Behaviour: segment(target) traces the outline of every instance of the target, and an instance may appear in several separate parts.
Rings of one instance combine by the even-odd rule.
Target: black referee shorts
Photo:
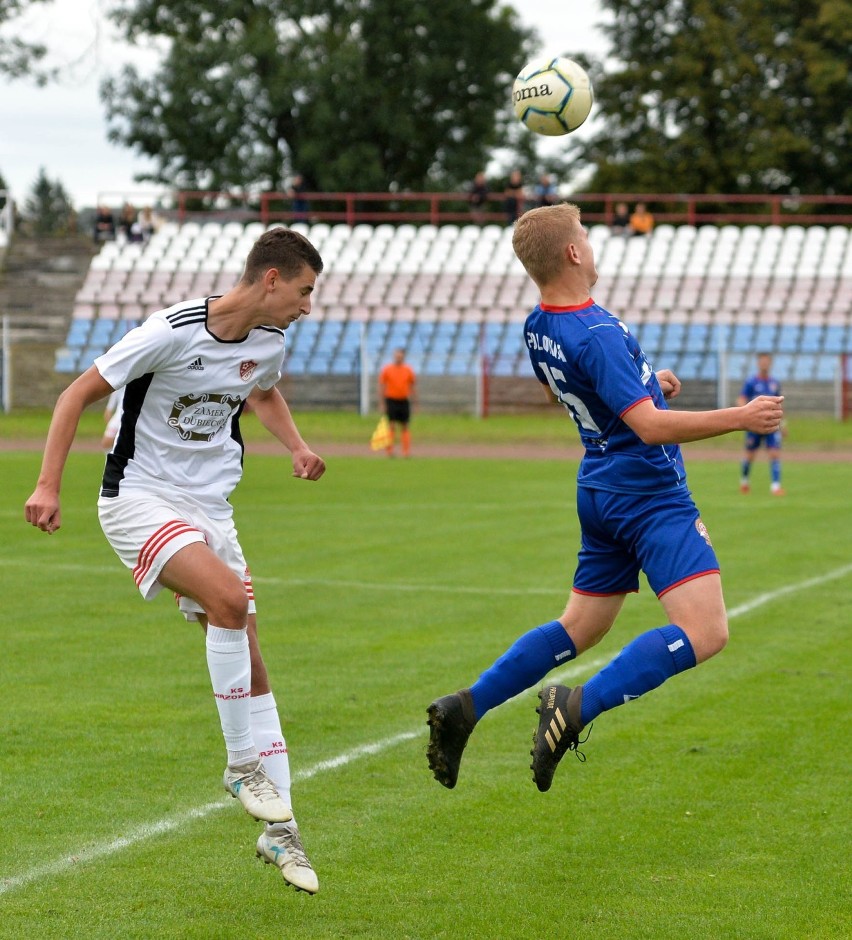
[[[407,399],[401,399],[385,398],[387,416],[389,421],[407,425],[410,420],[410,401]]]

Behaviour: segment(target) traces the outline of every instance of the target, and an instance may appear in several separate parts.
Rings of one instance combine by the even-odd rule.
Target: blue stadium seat
[[[701,368],[704,361],[703,353],[685,352],[679,358],[675,372],[682,381],[691,380],[697,380],[700,376]]]
[[[849,340],[849,332],[846,327],[838,325],[830,325],[825,327],[825,336],[824,349],[826,353],[833,353],[838,354],[844,352],[852,351],[852,344]]]
[[[711,332],[709,324],[703,323],[689,323],[687,327],[684,344],[684,348],[691,353],[698,353],[703,352],[709,347],[711,336]]]
[[[785,353],[794,353],[799,350],[801,331],[800,326],[793,324],[783,324],[778,332],[776,349],[780,352]]]
[[[718,369],[719,362],[717,353],[713,352],[708,352],[704,354],[698,373],[697,378],[703,381],[714,381],[718,379],[719,370]]]
[[[480,345],[480,325],[477,323],[469,323],[465,322],[460,324],[455,338],[454,351],[454,355],[469,358],[478,354]]]
[[[807,325],[802,328],[802,332],[800,344],[800,351],[804,353],[818,353],[823,349],[824,339],[824,328],[821,326],[809,326]]]
[[[117,321],[114,320],[98,319],[93,321],[92,330],[89,339],[89,344],[94,347],[105,347],[111,343],[113,334]]]
[[[375,320],[368,325],[366,335],[366,343],[371,356],[378,357],[385,345],[385,338],[388,332],[390,325],[390,321],[384,320]]]
[[[351,364],[348,368],[356,370],[360,359],[361,333],[361,323],[350,319],[344,325],[334,352],[334,368],[339,369],[338,362],[345,362]]]
[[[731,347],[734,351],[741,352],[752,351],[754,348],[754,326],[751,324],[736,324],[733,329],[730,338],[730,343]]]
[[[409,349],[412,353],[423,353],[428,349],[431,342],[433,333],[437,326],[437,321],[433,320],[415,321],[408,341]]]
[[[66,345],[71,348],[78,349],[86,345],[90,334],[92,320],[73,319],[69,327],[69,331],[66,340]]]
[[[795,359],[796,357],[789,353],[782,353],[775,356],[773,360],[773,372],[775,376],[782,384],[792,377]],[[753,369],[753,364],[751,361],[748,368]]]
[[[286,334],[286,348],[290,355],[306,355],[313,346],[320,326],[317,321],[301,319],[289,327]]]
[[[662,333],[662,324],[658,323],[643,323],[635,329],[635,333],[637,340],[644,351],[650,355],[655,355],[660,348]]]
[[[791,378],[797,381],[808,381],[820,378],[816,373],[817,356],[804,354],[797,357],[795,361]]]
[[[323,346],[336,345],[343,329],[343,321],[339,320],[323,320],[317,322],[317,333],[316,344],[322,344]]]
[[[679,353],[685,348],[686,330],[686,324],[682,323],[667,323],[662,333],[661,348],[664,353]]]
[[[82,372],[89,368],[94,362],[95,358],[99,356],[104,352],[104,348],[100,346],[88,346],[81,350],[78,358],[76,367],[78,371]]]
[[[438,323],[433,333],[428,353],[430,357],[439,356],[446,356],[451,352],[456,328],[456,324]]]
[[[79,354],[79,349],[74,349],[67,347],[56,350],[55,363],[54,368],[56,372],[63,373],[72,373],[77,371],[77,365]]]

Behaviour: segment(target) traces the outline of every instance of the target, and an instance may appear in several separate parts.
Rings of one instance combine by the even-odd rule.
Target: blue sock
[[[576,657],[576,647],[559,621],[552,621],[529,631],[518,639],[491,667],[481,674],[470,690],[477,720],[489,710],[536,684],[554,667]]]
[[[771,483],[780,484],[781,478],[781,464],[780,459],[773,459],[770,464],[771,470]]]
[[[674,675],[695,666],[696,662],[693,648],[685,633],[677,625],[669,625],[647,632],[634,639],[603,669],[584,684],[581,706],[581,722],[586,725],[604,711],[625,703],[657,687]]]
[[[751,462],[747,460],[743,460],[741,466],[741,474],[743,479],[748,479],[750,474]]]

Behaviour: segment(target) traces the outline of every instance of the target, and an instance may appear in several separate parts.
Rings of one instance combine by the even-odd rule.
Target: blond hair
[[[547,285],[558,277],[562,271],[565,261],[564,248],[579,232],[581,211],[577,206],[569,203],[561,203],[556,205],[534,208],[524,213],[516,223],[512,240],[513,250],[530,276],[538,286]]]

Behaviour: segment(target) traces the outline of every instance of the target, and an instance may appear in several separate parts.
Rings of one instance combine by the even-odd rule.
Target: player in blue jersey
[[[513,249],[540,290],[541,301],[525,322],[525,340],[535,374],[576,423],[585,449],[577,480],[577,509],[581,524],[581,545],[570,598],[562,616],[525,633],[469,687],[435,700],[427,710],[431,734],[426,757],[437,780],[449,789],[456,785],[462,752],[475,725],[488,711],[539,682],[552,668],[569,662],[599,642],[612,627],[628,593],[637,592],[642,569],[665,611],[665,623],[636,637],[613,660],[581,687],[547,686],[540,692],[539,723],[534,735],[531,767],[538,790],[548,790],[560,757],[580,744],[580,734],[599,714],[638,697],[719,652],[727,642],[728,628],[717,558],[688,488],[679,443],[700,440],[742,429],[763,435],[777,431],[783,416],[781,396],[759,396],[744,406],[701,412],[671,411],[665,402],[680,392],[680,382],[670,370],[655,372],[625,324],[592,301],[591,290],[597,279],[593,252],[576,206],[564,204],[527,211],[515,225]]]
[[[752,464],[761,445],[765,444],[770,465],[770,492],[778,497],[785,494],[781,484],[781,465],[780,454],[783,431],[783,427],[777,431],[764,435],[746,431],[745,440],[745,450],[741,466],[740,491],[745,494],[750,493],[750,475]],[[757,357],[757,372],[746,380],[737,401],[737,405],[743,405],[760,395],[781,395],[781,384],[771,375],[772,359],[769,353],[759,353]]]

